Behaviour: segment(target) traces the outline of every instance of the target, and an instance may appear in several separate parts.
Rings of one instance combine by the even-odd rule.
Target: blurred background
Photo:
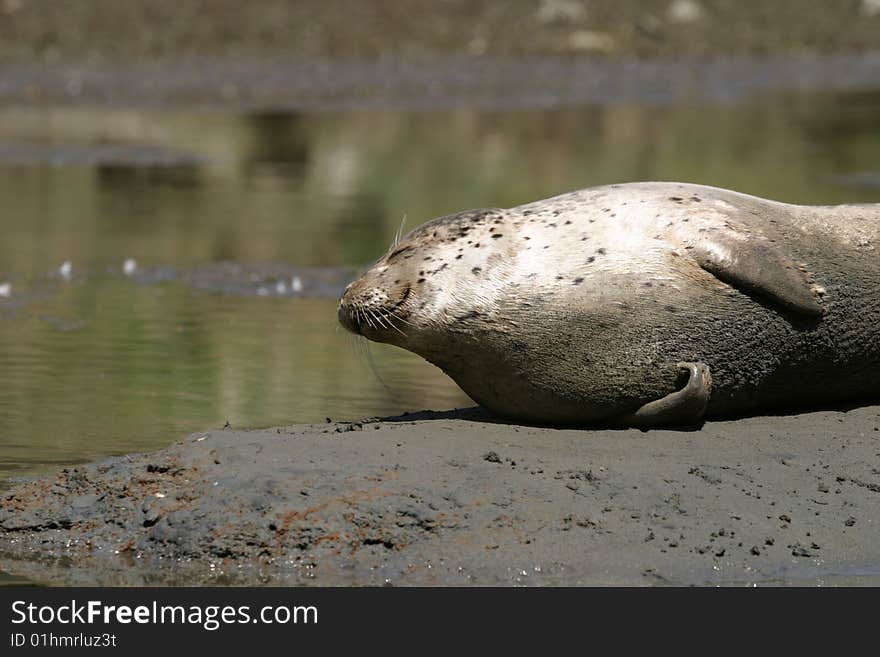
[[[0,0],[0,483],[106,455],[156,449],[187,433],[229,424],[240,428],[345,419],[471,404],[438,370],[402,350],[355,341],[335,325],[336,297],[358,269],[384,253],[404,216],[407,229],[438,216],[473,207],[510,206],[590,185],[655,178],[703,183],[798,203],[880,202],[880,0],[510,0],[499,2],[452,0],[125,0]]]

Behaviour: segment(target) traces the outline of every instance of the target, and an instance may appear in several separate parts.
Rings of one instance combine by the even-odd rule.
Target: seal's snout
[[[407,322],[403,316],[407,313],[406,304],[410,297],[411,288],[396,281],[388,290],[370,271],[347,287],[341,296],[337,313],[340,324],[350,332],[383,342],[393,342],[405,335],[400,324]]]
[[[341,296],[338,306],[337,314],[338,320],[343,327],[350,332],[360,335],[361,333],[358,320],[351,295],[351,290],[355,283],[353,282],[346,287]]]

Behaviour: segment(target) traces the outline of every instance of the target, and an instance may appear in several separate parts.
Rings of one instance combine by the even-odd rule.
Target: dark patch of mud
[[[699,432],[559,430],[482,422],[474,411],[250,431],[218,430],[196,435],[157,453],[109,459],[20,485],[0,499],[0,569],[43,582],[69,584],[312,584],[473,585],[704,584],[876,582],[880,555],[875,529],[880,519],[880,407],[708,423]]]

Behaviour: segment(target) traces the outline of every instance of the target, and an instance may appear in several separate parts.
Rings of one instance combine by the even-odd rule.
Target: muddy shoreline
[[[753,54],[857,52],[876,47],[880,10],[874,0],[850,0],[834,3],[833,11],[824,2],[741,0],[513,0],[500,3],[489,0],[374,0],[365,3],[342,0],[253,0],[244,6],[238,0],[73,0],[60,4],[52,0],[1,0],[0,9],[0,61],[79,62],[112,62],[178,58],[193,55],[246,57],[281,53],[302,58],[416,58],[452,54],[512,56],[591,52],[605,56],[659,57],[682,54],[701,57],[722,54]]]
[[[880,516],[880,406],[851,410],[709,422],[700,431],[560,430],[495,423],[475,409],[370,420],[245,431],[229,428],[196,434],[156,453],[112,458],[28,482],[4,494],[0,506],[0,569],[47,584],[469,585],[876,584],[880,581],[880,544],[876,539]]]
[[[97,64],[0,64],[0,108],[89,107],[154,109],[196,109],[202,111],[258,111],[435,110],[465,106],[486,109],[536,109],[618,104],[661,106],[690,102],[713,104],[736,103],[769,94],[868,92],[880,88],[880,50],[849,54],[786,54],[764,57],[744,56],[604,59],[591,56],[531,56],[504,58],[451,55],[422,60],[366,59],[294,59],[276,56],[260,58],[192,58],[169,62]]]

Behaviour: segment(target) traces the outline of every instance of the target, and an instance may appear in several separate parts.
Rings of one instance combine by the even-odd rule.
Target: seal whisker
[[[373,310],[369,310],[371,311],[368,311],[370,316],[376,321],[378,325],[384,328],[387,328],[386,324],[383,322],[379,314],[378,314]]]
[[[391,318],[391,316],[386,316],[386,319],[392,328],[397,331],[406,338],[406,333],[396,326],[393,322]]]
[[[405,336],[406,334],[402,331],[395,325],[393,323],[390,316],[387,313],[384,317],[385,321],[384,323],[382,319],[382,313],[375,311],[371,311],[372,315],[381,326],[386,327],[385,322],[388,322],[388,328],[392,328],[400,333]]]
[[[404,226],[407,216],[405,212],[395,235],[393,243],[391,248],[396,247],[399,243],[402,236]]]
[[[369,341],[365,338],[363,341],[364,345],[366,359],[372,372],[381,385],[392,398],[399,402],[400,398],[387,384],[380,375],[378,369],[372,356],[372,354]]]
[[[415,324],[400,316],[392,311],[387,311],[387,315],[388,315],[410,326],[416,326]]]

